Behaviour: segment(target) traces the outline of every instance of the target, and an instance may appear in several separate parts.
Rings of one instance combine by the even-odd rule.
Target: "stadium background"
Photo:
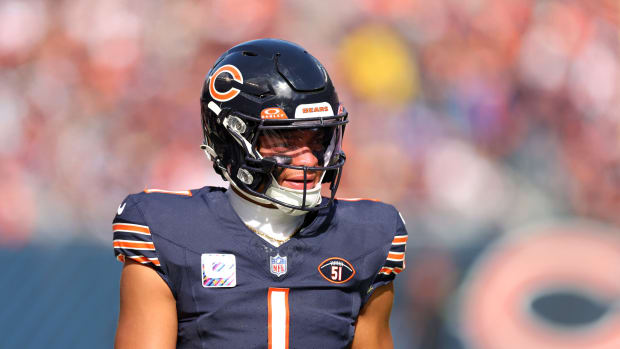
[[[620,4],[614,0],[433,0],[358,0],[324,1],[279,0],[175,1],[3,0],[0,6],[0,259],[3,271],[0,283],[0,348],[110,348],[118,309],[118,280],[121,264],[113,259],[110,224],[117,206],[127,193],[153,188],[180,189],[222,184],[200,150],[199,94],[205,74],[219,54],[236,43],[259,37],[279,37],[301,44],[326,65],[350,114],[344,145],[348,158],[339,197],[371,197],[395,204],[405,217],[410,235],[406,271],[398,278],[392,325],[396,348],[485,349],[620,348],[620,180]]]

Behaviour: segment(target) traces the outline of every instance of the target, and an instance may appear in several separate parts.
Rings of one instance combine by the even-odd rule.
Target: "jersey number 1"
[[[269,288],[268,293],[268,349],[289,349],[289,302],[288,298],[289,292],[289,288]]]

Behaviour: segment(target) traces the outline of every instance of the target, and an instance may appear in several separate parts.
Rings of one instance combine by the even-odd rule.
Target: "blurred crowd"
[[[126,193],[149,187],[176,189],[223,184],[197,148],[201,141],[198,98],[204,77],[214,61],[228,46],[256,37],[279,37],[301,43],[327,66],[352,117],[344,145],[349,158],[340,196],[365,196],[392,202],[433,242],[453,244],[485,231],[484,227],[513,225],[549,215],[579,214],[620,224],[620,165],[620,71],[617,2],[610,0],[568,1],[491,1],[347,0],[323,6],[308,1],[131,1],[28,1],[3,1],[0,5],[0,130],[1,188],[5,198],[0,204],[1,244],[17,244],[36,239],[65,239],[77,234],[109,240],[109,222],[114,209]]]
[[[369,197],[396,204],[405,218],[411,236],[410,249],[425,248],[427,259],[409,273],[413,283],[426,278],[415,270],[450,275],[452,266],[444,251],[472,246],[531,222],[580,217],[616,227],[620,225],[620,6],[616,0],[344,0],[340,1],[264,0],[161,1],[7,0],[0,2],[0,176],[0,246],[18,246],[34,241],[61,242],[84,236],[110,245],[110,225],[116,208],[126,194],[149,187],[176,190],[224,184],[200,150],[201,138],[199,96],[205,76],[218,55],[234,44],[260,37],[276,37],[300,43],[326,66],[350,115],[344,146],[347,158],[339,197]],[[430,298],[437,296],[450,278],[443,278],[427,289]],[[434,301],[421,295],[418,303],[428,307]]]

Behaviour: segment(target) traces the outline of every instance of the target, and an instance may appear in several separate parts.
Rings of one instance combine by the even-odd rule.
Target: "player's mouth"
[[[296,176],[285,178],[280,185],[286,187],[293,189],[299,190],[303,190],[305,184],[307,190],[312,189],[315,185],[315,181],[316,175],[307,176],[307,181],[304,182],[303,174],[300,176]]]

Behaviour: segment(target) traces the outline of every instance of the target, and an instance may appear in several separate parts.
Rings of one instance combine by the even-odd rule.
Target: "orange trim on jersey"
[[[404,236],[395,236],[392,243],[395,244],[399,244],[406,243],[408,240],[408,236],[406,235]]]
[[[117,258],[117,260],[124,263],[125,261],[125,256],[123,254],[119,254],[116,258]]]
[[[272,349],[272,311],[271,296],[272,292],[276,291],[280,292],[284,292],[285,302],[286,315],[285,330],[285,349],[289,349],[289,329],[290,325],[289,298],[289,288],[269,288],[268,291],[268,349]]]
[[[271,287],[268,291],[267,299],[268,301],[268,349],[272,349],[272,309],[271,294],[272,290]]]
[[[398,274],[404,270],[404,268],[402,268],[394,267],[394,273]]]
[[[360,201],[364,200],[376,202],[380,202],[381,201],[377,199],[365,198],[340,198],[336,197],[335,199],[337,200],[353,202],[356,201]]]
[[[395,260],[399,261],[404,260],[405,256],[404,252],[389,252],[387,258],[389,260]]]
[[[285,344],[285,349],[289,349],[289,335],[290,321],[290,317],[289,296],[289,289],[286,289],[285,298],[286,313],[286,317]]]
[[[139,233],[146,234],[150,235],[150,230],[148,226],[136,225],[132,224],[116,223],[117,224],[113,224],[113,231],[126,231]]]
[[[188,190],[174,191],[159,189],[145,189],[144,192],[147,193],[159,193],[172,194],[179,195],[190,196],[191,198],[192,194],[191,191]]]
[[[140,249],[148,249],[155,250],[155,247],[153,242],[139,242],[117,241],[113,241],[113,247],[116,248]]]

